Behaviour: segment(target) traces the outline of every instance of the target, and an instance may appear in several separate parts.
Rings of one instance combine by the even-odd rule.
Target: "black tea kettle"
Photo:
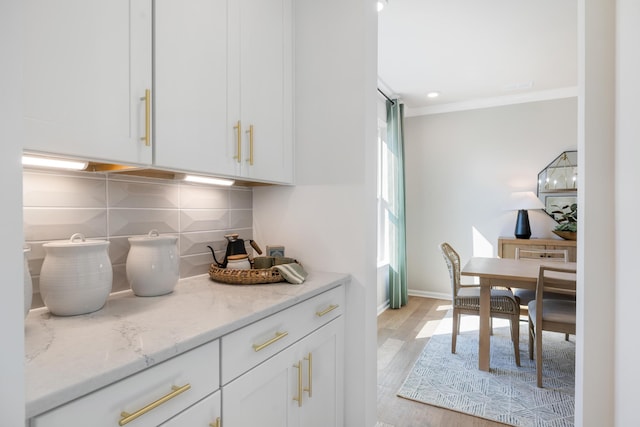
[[[210,246],[206,246],[211,250],[215,263],[221,268],[226,268],[228,261],[229,256],[242,255],[247,255],[245,246],[245,242],[243,239],[239,239],[239,234],[229,234],[224,236],[228,240],[225,256],[222,262],[219,262],[216,258],[214,249]],[[262,254],[262,250],[255,241],[249,240],[251,246],[255,249],[258,254]]]

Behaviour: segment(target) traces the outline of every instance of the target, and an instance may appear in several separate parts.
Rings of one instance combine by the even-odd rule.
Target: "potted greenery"
[[[573,203],[571,204],[562,206],[552,205],[557,209],[552,212],[558,224],[552,232],[566,240],[577,240],[577,203]]]

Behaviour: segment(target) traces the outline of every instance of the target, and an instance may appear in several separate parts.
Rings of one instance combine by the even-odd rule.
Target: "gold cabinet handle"
[[[276,342],[281,339],[288,335],[288,332],[276,332],[275,336],[267,341],[261,344],[253,344],[253,348],[255,352],[257,352]]]
[[[293,367],[298,369],[298,385],[297,389],[298,393],[297,397],[293,397],[293,400],[298,402],[298,406],[301,407],[302,405],[303,392],[302,375],[302,362],[298,362],[298,363],[293,365]]]
[[[157,400],[134,412],[135,413],[121,412],[121,419],[118,425],[123,426],[128,423],[147,413],[152,410],[191,388],[190,384],[185,385],[180,387],[176,386],[172,386],[172,392],[171,392]]]
[[[307,357],[303,358],[308,361],[308,387],[303,389],[305,390],[303,391],[307,391],[310,399],[312,396],[312,380],[313,376],[312,371],[312,354],[313,353],[309,352]]]
[[[150,101],[151,97],[150,93],[150,89],[146,89],[144,97],[140,98],[141,101],[145,101],[145,135],[139,139],[145,142],[145,146],[150,146]]]
[[[339,307],[339,305],[332,305],[334,304],[330,305],[325,309],[321,311],[317,311],[316,314],[319,317],[321,317],[325,315]]]
[[[241,122],[242,121],[238,120],[236,126],[234,126],[235,131],[236,129],[237,145],[237,155],[233,157],[235,158],[239,164],[241,162],[242,142],[242,133]]]
[[[254,129],[253,125],[250,125],[248,130],[245,132],[249,134],[249,145],[250,153],[248,161],[250,165],[254,165]]]
[[[217,417],[215,423],[209,423],[209,427],[220,427],[220,417]]]

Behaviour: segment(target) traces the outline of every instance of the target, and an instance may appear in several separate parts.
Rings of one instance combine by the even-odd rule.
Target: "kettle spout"
[[[215,262],[219,268],[226,268],[226,256],[223,263],[218,262],[218,261],[216,258],[214,249],[211,246],[207,245],[207,246],[210,250],[212,254],[213,258]]]

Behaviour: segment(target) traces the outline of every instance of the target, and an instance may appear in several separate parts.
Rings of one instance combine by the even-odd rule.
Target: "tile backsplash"
[[[110,240],[109,254],[113,267],[113,292],[129,289],[125,265],[129,247],[128,237],[147,234],[154,228],[162,235],[166,234],[178,236],[178,249],[180,256],[180,278],[207,273],[212,260],[209,244],[223,257],[226,246],[225,234],[238,233],[244,240],[252,238],[252,189],[240,187],[224,188],[179,181],[114,174],[78,172],[49,172],[25,170],[23,174],[23,218],[25,242],[30,249],[28,257],[34,292],[32,308],[44,306],[39,291],[39,274],[45,255],[43,244],[53,240],[67,240],[75,233],[83,233],[87,239]],[[247,251],[251,254],[251,247],[247,244]]]

